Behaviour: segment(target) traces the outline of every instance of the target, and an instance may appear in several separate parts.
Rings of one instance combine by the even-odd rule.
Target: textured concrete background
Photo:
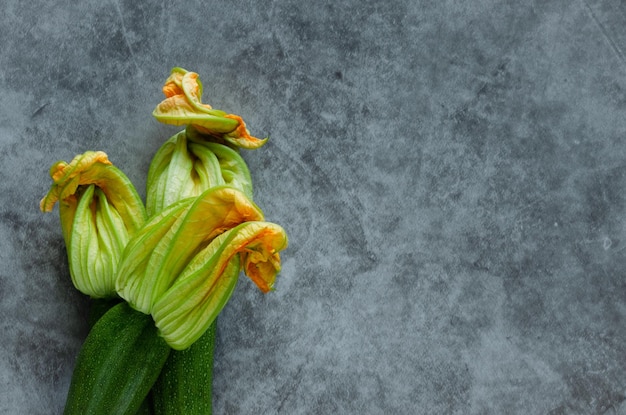
[[[323,1],[139,2],[130,0],[30,2],[4,0],[0,24],[0,261],[0,414],[49,414],[61,411],[77,351],[86,333],[87,301],[71,287],[57,212],[43,216],[36,206],[51,184],[47,172],[51,163],[88,150],[102,150],[125,171],[143,195],[149,161],[160,144],[179,129],[158,124],[150,113],[162,97],[160,87],[173,65],[198,72],[205,85],[205,102],[244,116],[253,135],[272,135],[265,148],[244,153],[254,177],[255,199],[270,220],[285,226],[291,239],[276,292],[263,296],[243,277],[219,321],[215,379],[215,414],[626,414],[626,36],[626,4],[620,0],[494,1]]]

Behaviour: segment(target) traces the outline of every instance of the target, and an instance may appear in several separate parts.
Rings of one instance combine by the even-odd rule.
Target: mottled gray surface
[[[626,414],[626,4],[620,0],[502,1],[461,2],[420,0],[323,2],[287,1],[182,2],[83,1],[4,0],[0,20],[0,261],[0,414],[55,414],[62,408],[76,354],[87,331],[85,316],[88,302],[71,287],[57,212],[43,216],[36,206],[50,184],[47,169],[54,162],[88,150],[104,150],[143,193],[148,165],[159,144],[179,129],[158,124],[150,114],[162,97],[159,88],[173,65],[199,72],[205,86],[205,102],[243,116],[254,135],[271,134],[270,142],[260,150],[243,152],[253,174],[256,200],[270,220],[284,225],[291,237],[275,292],[264,296],[244,277],[219,321],[215,377],[215,414]]]

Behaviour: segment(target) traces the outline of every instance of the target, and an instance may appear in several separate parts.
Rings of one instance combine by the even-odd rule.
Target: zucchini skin
[[[154,404],[152,412],[156,415],[210,415],[212,411],[213,354],[217,324],[216,318],[204,334],[186,350],[172,350],[158,380],[153,387],[152,394]]]
[[[120,297],[113,297],[115,298],[100,299],[102,298],[95,299],[97,298],[92,298],[88,315],[88,324],[91,329],[95,324],[109,309],[123,301]],[[153,415],[152,406],[151,393],[143,401],[139,410],[135,415]]]
[[[109,309],[95,324],[87,337],[77,358],[64,410],[64,415],[132,415],[136,414],[157,378],[169,354],[171,349],[159,335],[151,317],[133,309],[125,301]]]
[[[95,299],[91,299],[90,304],[88,316],[88,325],[91,329],[99,319],[109,310],[114,306],[118,304],[124,300],[117,298],[101,299],[102,298]]]
[[[152,396],[151,392],[143,401],[139,409],[135,414],[136,415],[153,415],[152,403],[151,394]]]

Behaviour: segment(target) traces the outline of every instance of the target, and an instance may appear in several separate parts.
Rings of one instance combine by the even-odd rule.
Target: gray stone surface
[[[158,146],[178,129],[157,124],[150,112],[161,99],[160,86],[173,65],[199,72],[205,86],[205,100],[215,107],[242,115],[255,135],[271,134],[269,145],[244,154],[254,177],[255,199],[270,220],[285,226],[291,238],[275,293],[264,296],[243,277],[219,321],[215,376],[215,414],[626,414],[626,55],[626,5],[620,0],[530,1],[387,1],[306,2],[300,1],[164,2],[4,0],[0,20],[0,261],[0,414],[53,414],[61,411],[77,351],[86,334],[87,300],[71,287],[57,212],[43,216],[36,206],[50,184],[47,172],[51,163],[88,150],[102,150],[125,171],[143,195],[148,164]]]

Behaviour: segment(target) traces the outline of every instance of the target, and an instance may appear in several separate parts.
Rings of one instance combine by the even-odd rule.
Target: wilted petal
[[[183,75],[182,81],[181,79],[183,93],[192,106],[197,110],[201,112],[206,112],[210,113],[211,107],[210,105],[202,104],[201,100],[202,94],[202,85],[200,81],[197,73],[193,72],[188,72]]]
[[[50,190],[40,203],[40,209],[44,212],[50,212],[57,201],[61,201],[61,213],[64,236],[70,232],[72,218],[62,211],[66,209],[74,210],[77,202],[75,195],[79,186],[93,184],[102,189],[109,201],[120,214],[131,233],[143,225],[145,218],[145,212],[143,204],[133,185],[127,177],[109,161],[107,155],[100,151],[89,151],[77,156],[69,163],[62,161],[55,163],[50,170],[50,176],[54,180]]]
[[[204,111],[200,111],[189,101],[185,95],[174,95],[159,103],[153,112],[153,116],[160,122],[177,126],[191,124],[202,128],[206,131],[219,134],[226,133],[233,131],[238,125],[237,121],[220,115],[213,115],[221,112],[208,113]]]
[[[249,149],[255,149],[261,147],[267,142],[268,138],[261,139],[251,136],[243,120],[240,116],[232,114],[228,114],[223,117],[238,120],[238,125],[236,129],[231,132],[224,134],[223,138],[230,143],[238,147]]]
[[[184,94],[182,88],[182,79],[185,73],[188,73],[184,68],[174,67],[171,72],[170,76],[166,80],[162,89],[164,95],[168,98],[175,95],[180,95]]]
[[[280,260],[279,251],[285,249],[288,243],[286,234],[282,227],[269,222],[257,222],[255,223],[250,223],[240,227],[235,242],[239,244],[236,250],[241,253],[244,271],[248,277],[252,279],[261,291],[266,293],[273,289],[274,282],[277,274],[280,270]]]
[[[153,112],[153,116],[159,121],[167,124],[178,125],[185,125],[192,124],[212,133],[225,133],[233,131],[237,126],[237,121],[224,117],[226,113],[219,110],[214,110],[210,105],[201,103],[202,86],[197,73],[187,71],[181,68],[174,68],[165,83],[163,90],[166,99],[159,103]]]
[[[97,177],[97,172],[101,170],[101,165],[112,165],[105,153],[100,151],[89,151],[77,156],[69,163],[60,160],[51,166],[49,173],[53,181],[53,185],[48,193],[40,202],[40,208],[42,212],[51,212],[56,202],[74,193],[79,185],[84,184],[89,184],[90,178]],[[96,174],[92,174],[95,170]]]
[[[214,109],[208,104],[202,103],[202,86],[198,74],[181,68],[174,68],[163,86],[163,92],[166,99],[159,103],[153,112],[153,116],[159,121],[167,124],[178,125],[193,125],[198,132],[205,135],[207,140],[224,140],[235,146],[250,149],[254,149],[264,145],[268,138],[259,139],[250,135],[243,120],[240,116]]]

